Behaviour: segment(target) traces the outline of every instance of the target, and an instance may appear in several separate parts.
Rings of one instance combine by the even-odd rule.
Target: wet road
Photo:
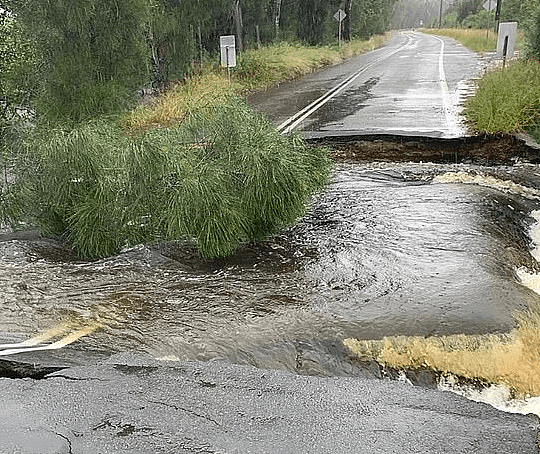
[[[308,137],[354,133],[416,135],[435,137],[460,137],[465,132],[459,116],[460,102],[472,90],[471,80],[479,75],[483,64],[478,55],[462,46],[452,39],[414,32],[395,33],[388,45],[373,52],[353,58],[344,63],[313,74],[294,82],[277,87],[250,97],[250,102],[256,110],[266,112],[274,123],[286,130],[290,128],[301,131]]]
[[[0,379],[0,454],[186,454],[193,453],[248,454],[396,454],[533,454],[538,424],[535,417],[502,413],[485,404],[474,404],[456,395],[423,388],[415,388],[404,382],[376,381],[372,379],[336,377],[330,378],[298,376],[278,371],[269,371],[217,362],[164,363],[148,358],[123,354],[112,358],[99,366],[72,368],[38,381]]]
[[[380,337],[384,335],[507,331],[513,324],[512,311],[522,309],[538,297],[518,283],[513,269],[530,259],[528,229],[539,197],[487,187],[436,182],[434,177],[458,170],[475,175],[486,175],[494,169],[466,166],[401,164],[340,163],[326,192],[317,199],[309,215],[294,228],[260,245],[248,245],[230,259],[209,263],[198,259],[186,248],[140,246],[95,263],[75,260],[51,240],[6,236],[0,243],[3,295],[0,331],[7,336],[1,342],[16,342],[41,329],[76,322],[100,327],[64,349],[7,356],[31,369],[37,365],[73,366],[43,380],[0,380],[0,453],[191,452],[312,452],[535,453],[539,421],[534,417],[502,413],[489,406],[434,389],[416,388],[405,382],[381,380],[378,367],[363,369],[348,357],[342,342],[345,337]],[[279,125],[338,84],[340,88],[316,111],[287,123],[309,135],[385,132],[449,137],[462,134],[457,117],[457,101],[468,77],[478,73],[479,58],[447,39],[410,33],[396,34],[389,46],[251,99]],[[137,355],[113,353],[136,350]]]

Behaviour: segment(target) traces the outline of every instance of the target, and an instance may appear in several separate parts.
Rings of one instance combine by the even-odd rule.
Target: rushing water
[[[538,192],[526,188],[527,178],[537,178],[535,166],[521,168],[521,185],[506,184],[500,176],[515,173],[516,169],[426,164],[365,164],[339,163],[325,192],[316,197],[306,218],[281,235],[260,245],[247,245],[230,258],[207,262],[183,245],[137,246],[115,257],[92,262],[77,260],[57,243],[31,235],[3,235],[0,245],[1,331],[9,341],[27,338],[39,331],[71,322],[94,324],[100,328],[66,348],[108,354],[129,349],[148,353],[158,358],[207,360],[218,359],[314,374],[358,374],[341,344],[346,337],[373,339],[399,334],[432,335],[510,331],[514,323],[513,313],[535,302],[539,296],[519,283],[515,270],[524,267],[534,271],[538,265],[529,252],[532,247],[528,232],[534,219],[529,214],[538,207]],[[489,178],[488,174],[499,174],[499,179]]]

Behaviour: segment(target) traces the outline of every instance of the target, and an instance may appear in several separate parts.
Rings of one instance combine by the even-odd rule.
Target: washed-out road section
[[[414,387],[405,381],[376,380],[371,377],[316,377],[228,364],[224,362],[189,362],[157,361],[151,357],[124,353],[103,359],[88,357],[80,362],[73,358],[74,366],[51,373],[39,380],[0,378],[0,453],[60,454],[131,453],[450,453],[537,453],[538,421],[536,417],[504,413],[486,404],[472,402],[454,394],[429,388]],[[413,33],[398,34],[384,48],[250,98],[257,109],[267,112],[272,120],[283,129],[298,129],[308,136],[362,134],[398,134],[452,137],[463,134],[457,114],[459,97],[467,79],[477,74],[481,62],[475,55],[450,40]],[[35,358],[46,364],[47,352],[40,352]],[[347,83],[332,91],[346,79]]]

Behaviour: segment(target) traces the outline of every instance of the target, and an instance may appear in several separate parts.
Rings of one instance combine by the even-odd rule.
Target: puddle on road
[[[315,198],[308,214],[294,226],[264,243],[247,245],[231,257],[207,262],[185,244],[138,246],[113,257],[91,262],[76,259],[57,242],[30,235],[6,234],[0,242],[0,284],[3,288],[0,330],[7,341],[19,341],[62,323],[100,327],[63,350],[67,356],[104,355],[129,350],[152,354],[155,358],[182,360],[222,360],[303,374],[384,376],[384,371],[372,359],[399,369],[412,364],[373,355],[357,361],[342,340],[353,339],[381,346],[390,339],[405,339],[402,349],[421,344],[427,338],[454,345],[456,352],[473,354],[491,345],[510,348],[516,328],[514,313],[539,306],[540,296],[520,283],[517,269],[534,275],[540,268],[531,251],[534,245],[530,235],[539,201],[540,173],[535,154],[510,138],[435,141],[374,138],[342,141],[335,149],[337,162],[331,184]],[[455,343],[458,339],[476,339],[477,345]],[[53,353],[36,351],[38,361]],[[480,370],[471,375],[481,379],[485,371]],[[517,361],[516,369],[527,362]]]
[[[380,77],[372,77],[362,84],[351,88],[347,88],[322,106],[317,110],[316,115],[306,118],[302,124],[304,130],[319,130],[322,125],[331,123],[336,124],[350,113],[351,106],[358,110],[367,106],[366,101],[373,97],[371,90],[379,81]]]

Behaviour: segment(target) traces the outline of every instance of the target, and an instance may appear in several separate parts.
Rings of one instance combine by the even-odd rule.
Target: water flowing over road
[[[97,262],[78,259],[59,242],[29,232],[0,234],[0,344],[0,364],[4,376],[44,378],[35,382],[0,379],[0,398],[5,404],[0,436],[0,454],[22,444],[35,447],[33,433],[42,436],[51,452],[85,453],[114,447],[114,452],[346,452],[535,452],[538,420],[509,414],[431,389],[409,387],[409,383],[372,380],[392,373],[374,362],[357,362],[344,344],[346,338],[373,340],[388,336],[505,333],[515,327],[515,313],[540,304],[540,296],[519,282],[518,269],[535,274],[540,267],[531,254],[534,244],[530,233],[540,198],[540,169],[525,159],[504,159],[502,163],[487,159],[429,162],[411,143],[390,146],[416,155],[416,160],[366,159],[368,146],[357,145],[357,154],[338,157],[329,186],[314,198],[308,214],[295,225],[263,243],[246,245],[229,258],[206,261],[185,244],[141,245]],[[296,128],[309,138],[374,134],[402,134],[404,143],[413,136],[460,137],[465,133],[459,118],[459,100],[481,67],[480,59],[451,40],[411,32],[395,35],[387,47],[250,98],[250,102],[284,131]],[[20,409],[25,395],[46,399]],[[384,146],[383,139],[369,136],[370,150]],[[432,378],[416,381],[436,389]]]
[[[347,358],[343,353],[328,364],[340,370],[326,370],[329,351],[347,337],[377,339],[391,335],[435,335],[508,331],[514,326],[513,312],[532,305],[537,296],[518,282],[514,271],[522,265],[534,270],[528,231],[534,219],[528,214],[535,208],[540,192],[531,191],[526,197],[476,185],[439,183],[433,178],[456,170],[452,165],[412,164],[378,165],[348,162],[338,164],[327,190],[315,199],[310,213],[294,227],[263,244],[246,246],[230,258],[206,263],[185,245],[139,246],[114,257],[93,262],[80,261],[61,250],[58,244],[44,239],[18,240],[5,235],[2,247],[1,285],[4,291],[0,325],[3,331],[21,339],[65,323],[67,332],[84,324],[96,324],[100,329],[79,341],[76,348],[108,354],[128,350],[184,360],[207,360],[219,358],[266,367],[302,371],[300,357],[309,349],[313,366],[322,374],[344,373],[348,366],[335,366]],[[469,168],[470,172],[486,172],[490,169]]]

